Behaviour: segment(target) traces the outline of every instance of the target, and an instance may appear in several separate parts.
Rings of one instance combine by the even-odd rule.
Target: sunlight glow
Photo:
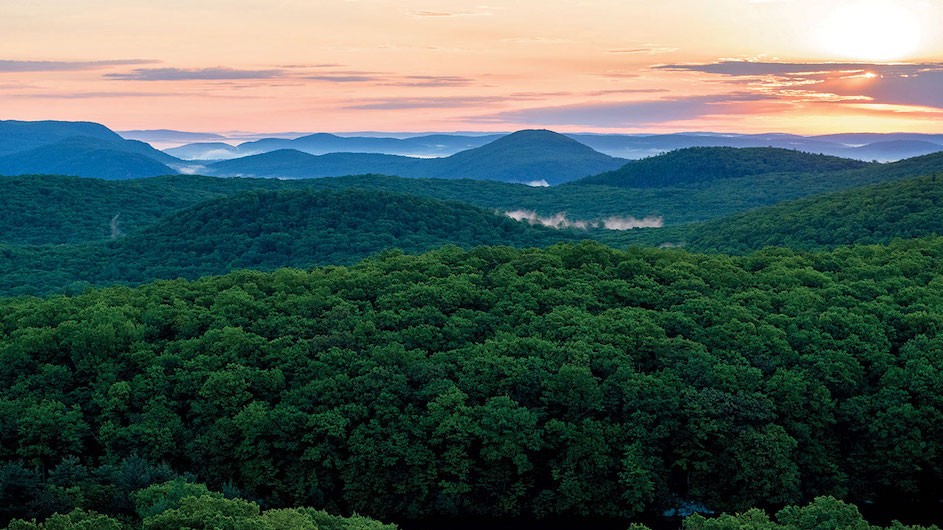
[[[823,19],[818,31],[818,40],[824,51],[845,59],[856,59],[870,61],[892,61],[906,58],[918,50],[921,39],[921,25],[919,17],[899,2],[885,1],[871,1],[869,2],[854,2],[837,7],[832,13]]]
[[[819,29],[818,39],[824,51],[845,59],[852,59],[878,61],[887,61],[905,59],[917,51],[921,40],[921,23],[917,16],[899,2],[887,1],[870,1],[868,2],[854,2],[839,6],[828,16],[824,18]]]

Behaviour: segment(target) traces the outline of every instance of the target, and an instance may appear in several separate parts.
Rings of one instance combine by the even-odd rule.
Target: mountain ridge
[[[862,161],[774,148],[691,147],[640,160],[631,161],[616,170],[578,180],[571,185],[603,185],[627,188],[658,188],[678,185],[706,183],[711,181],[764,174],[826,172],[866,168],[869,164]]]
[[[481,147],[460,152],[448,157],[428,159],[371,153],[331,153],[323,155],[312,155],[295,150],[281,150],[208,164],[207,171],[215,176],[244,176],[298,178],[326,177],[373,173],[415,178],[474,179],[521,183],[544,181],[548,184],[557,184],[620,166],[626,161],[604,155],[576,141],[554,132],[545,130],[524,130],[502,137]]]

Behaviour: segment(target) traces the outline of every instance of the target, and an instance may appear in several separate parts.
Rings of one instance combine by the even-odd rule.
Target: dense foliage
[[[203,485],[188,483],[179,479],[168,483],[154,485],[134,493],[137,519],[133,522],[77,508],[65,515],[54,515],[42,522],[15,520],[6,530],[105,530],[158,529],[177,530],[181,528],[201,529],[266,530],[396,530],[396,525],[386,525],[358,515],[346,518],[307,508],[277,509],[262,511],[256,503],[237,499],[231,499],[210,491]],[[742,514],[731,515],[725,514],[712,518],[695,515],[684,520],[683,530],[824,530],[940,530],[936,527],[908,526],[895,522],[888,527],[869,525],[856,507],[830,497],[819,497],[807,506],[788,506],[777,513],[774,520],[763,510],[754,508]],[[651,530],[646,525],[630,523],[629,530]],[[450,526],[451,521],[443,521],[441,526]],[[549,524],[538,526],[554,528],[559,526]]]
[[[666,243],[698,251],[743,253],[771,246],[782,246],[806,250],[828,248],[841,245],[886,243],[896,239],[908,239],[943,234],[943,178],[939,175],[907,179],[807,198],[748,211],[712,221],[662,230],[644,230],[626,238],[627,242],[654,244]]]
[[[244,268],[267,270],[288,266],[309,267],[318,264],[347,264],[394,247],[413,254],[451,243],[465,248],[486,244],[505,244],[522,247],[544,246],[561,241],[573,241],[589,237],[586,231],[558,230],[521,223],[465,204],[384,192],[355,190],[323,191],[260,191],[204,202],[193,208],[173,214],[149,228],[114,241],[33,247],[0,245],[0,294],[31,294],[80,290],[90,285],[141,283],[156,279],[193,278]]]
[[[880,530],[885,527],[869,525],[856,507],[829,497],[819,497],[807,506],[791,506],[781,509],[772,520],[763,510],[753,509],[741,514],[731,515],[726,514],[710,519],[697,515],[685,520],[684,530],[840,530]],[[939,527],[906,526],[894,521],[887,530],[931,530]]]
[[[189,475],[215,489],[225,488],[269,507],[312,506],[346,514],[354,511],[382,518],[448,516],[529,517],[555,516],[630,517],[692,500],[716,510],[794,503],[828,494],[855,501],[936,503],[943,484],[943,239],[930,239],[812,254],[776,249],[741,257],[639,249],[622,252],[590,243],[534,251],[484,246],[468,252],[452,247],[415,257],[392,253],[349,267],[236,273],[222,277],[92,291],[77,297],[0,299],[0,459],[3,473],[55,497],[60,513],[117,498],[146,472],[127,471],[129,466]],[[0,491],[6,517],[23,515],[23,487]],[[83,477],[94,477],[106,493],[83,489]]]
[[[582,185],[604,185],[629,188],[656,188],[707,182],[716,180],[772,173],[804,173],[827,172],[865,168],[870,164],[856,160],[775,148],[693,147],[669,152],[658,156],[630,162],[617,170],[582,179],[575,184]]]
[[[793,248],[808,249],[830,247],[845,244],[866,244],[885,243],[897,238],[914,238],[943,233],[943,177],[931,176],[881,184],[818,197],[809,198],[747,212],[700,225],[691,234],[688,242],[693,249],[729,252],[743,252],[768,246],[787,246]]]
[[[48,519],[33,517],[31,521],[21,519],[12,521],[6,530],[177,530],[181,529],[232,530],[395,530],[395,525],[386,525],[374,520],[357,515],[347,518],[328,514],[323,511],[304,508],[276,509],[262,511],[257,503],[237,498],[228,498],[223,494],[210,491],[204,485],[191,483],[181,478],[163,483],[155,483],[133,492],[125,498],[128,509],[105,515],[77,507],[67,513],[51,515]],[[81,487],[65,492],[80,495],[99,485],[88,479]]]

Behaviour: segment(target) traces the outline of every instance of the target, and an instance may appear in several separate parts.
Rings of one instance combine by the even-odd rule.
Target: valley
[[[943,155],[931,154],[884,164],[769,147],[688,147],[640,160],[618,160],[550,131],[523,131],[439,158],[278,150],[204,165],[212,175],[172,174],[186,162],[89,124],[70,124],[47,145],[22,133],[0,138],[0,163],[25,168],[0,180],[0,439],[0,523],[33,516],[63,528],[173,527],[201,514],[224,514],[254,528],[386,528],[421,529],[443,524],[543,528],[547,519],[615,528],[757,528],[795,530],[808,518],[889,525],[894,518],[911,525],[932,524],[941,484],[941,409],[943,301],[940,297]],[[684,506],[695,507],[683,520],[663,515]]]

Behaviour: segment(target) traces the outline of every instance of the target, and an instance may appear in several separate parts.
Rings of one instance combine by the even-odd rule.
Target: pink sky
[[[943,132],[943,2],[914,0],[598,0],[520,0],[483,3],[447,0],[163,0],[5,0],[0,25],[0,119],[97,120],[115,129],[166,128],[196,131],[501,131],[538,126],[563,131],[660,132],[690,130],[817,133],[853,131]]]

